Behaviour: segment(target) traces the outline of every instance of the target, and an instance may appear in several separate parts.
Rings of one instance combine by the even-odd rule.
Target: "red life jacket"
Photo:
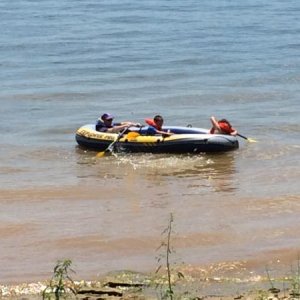
[[[223,122],[219,121],[218,124],[222,132],[220,133],[227,134],[231,135],[229,134],[234,131],[234,127],[233,129],[227,122]],[[210,133],[213,134],[215,133],[215,128],[213,128],[215,127],[211,128]]]
[[[158,127],[158,126],[153,119],[145,119],[145,122],[149,125],[157,129],[157,130],[161,130],[162,129]]]

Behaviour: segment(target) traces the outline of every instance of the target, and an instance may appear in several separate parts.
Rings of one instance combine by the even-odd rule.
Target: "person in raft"
[[[213,115],[210,119],[213,127],[210,129],[210,133],[213,134],[225,134],[235,136],[237,135],[237,130],[233,128],[229,121],[225,119],[222,119],[218,121]]]
[[[164,121],[162,116],[158,115],[157,115],[153,118],[155,119],[145,119],[145,121],[149,126],[146,133],[148,135],[153,135],[160,134],[164,137],[169,137],[167,136],[173,135],[173,133],[164,131],[162,130],[162,126]]]
[[[113,123],[114,116],[108,113],[104,113],[97,121],[96,126],[96,131],[114,133],[118,133],[128,127],[133,126],[139,126],[141,125],[137,123],[129,122]]]

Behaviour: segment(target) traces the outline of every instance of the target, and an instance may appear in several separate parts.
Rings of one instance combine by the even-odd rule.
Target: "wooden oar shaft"
[[[238,133],[237,136],[239,136],[245,139],[249,142],[252,143],[256,143],[257,141],[255,139],[249,138]]]
[[[249,139],[247,137],[242,135],[238,133],[237,134],[238,136],[247,140]]]

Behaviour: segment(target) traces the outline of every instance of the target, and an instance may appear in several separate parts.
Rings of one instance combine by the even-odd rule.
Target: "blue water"
[[[103,207],[101,191],[104,187],[113,192],[113,203],[125,194],[130,198],[139,195],[141,210],[153,202],[154,215],[164,229],[169,210],[173,210],[183,234],[188,234],[195,224],[206,226],[213,236],[224,224],[219,220],[218,208],[212,208],[212,215],[204,215],[201,224],[196,213],[201,198],[201,211],[208,209],[213,198],[220,205],[225,205],[229,229],[238,213],[232,207],[246,214],[236,221],[239,236],[249,233],[253,218],[257,225],[263,220],[263,226],[258,227],[262,234],[252,246],[256,254],[281,249],[280,244],[298,248],[300,241],[297,233],[291,238],[285,225],[278,222],[284,217],[291,221],[291,228],[298,228],[296,220],[300,210],[289,206],[299,202],[300,74],[300,25],[299,18],[300,4],[298,0],[284,1],[177,1],[115,1],[1,0],[0,5],[0,87],[1,121],[0,161],[1,207],[0,232],[13,232],[0,240],[3,247],[1,263],[4,267],[0,279],[12,280],[35,262],[25,255],[35,250],[34,243],[39,243],[43,235],[49,235],[59,243],[61,231],[55,224],[62,223],[68,234],[78,239],[98,232],[86,232],[82,228],[68,229],[67,215],[60,213],[56,220],[48,216],[47,207],[55,210],[55,202],[76,198],[76,203],[63,204],[76,212],[76,204],[91,218],[95,218],[93,208]],[[224,156],[168,157],[137,156],[105,159],[101,162],[94,161],[94,153],[85,152],[77,148],[74,136],[76,129],[85,123],[93,123],[105,111],[115,115],[117,120],[129,120],[140,122],[158,113],[163,115],[167,124],[210,128],[209,117],[228,118],[241,134],[257,139],[258,143],[253,144],[240,140],[240,149]],[[77,258],[88,277],[97,273],[82,256],[78,257],[66,245],[67,253],[50,251],[51,255],[38,262],[31,274],[25,274],[26,278],[39,278],[61,254]],[[212,262],[228,259],[249,257],[248,243],[243,244],[237,255],[234,245],[211,258],[209,249],[200,255]],[[131,222],[134,217],[138,228],[150,226],[151,220],[146,221],[146,213],[132,211],[121,220],[127,235],[139,236]],[[15,235],[20,223],[38,226],[38,234],[23,235],[25,240],[16,242]],[[25,204],[39,198],[41,219],[36,220]],[[7,253],[20,252],[20,247],[25,252],[22,262],[7,262]],[[113,216],[105,215],[107,221],[120,239],[125,236],[119,225],[112,223]],[[278,230],[266,245],[262,237],[275,224],[280,224]],[[191,205],[182,212],[180,202],[167,206],[180,196]],[[97,199],[90,212],[84,204],[86,199]],[[148,268],[151,254],[140,259]],[[38,257],[50,246],[47,244],[34,254]],[[150,230],[152,236],[158,237],[161,227]],[[117,263],[127,268],[126,259]],[[277,241],[278,231],[283,232],[281,240]],[[18,213],[20,198],[24,206]],[[103,261],[103,257],[93,257],[94,261]],[[275,200],[270,209],[266,202]],[[249,201],[253,204],[253,209],[249,209]],[[125,181],[130,174],[132,181]],[[97,224],[100,231],[104,224]],[[277,211],[289,213],[283,216]],[[110,270],[109,264],[103,269]],[[221,241],[219,247],[225,248]]]

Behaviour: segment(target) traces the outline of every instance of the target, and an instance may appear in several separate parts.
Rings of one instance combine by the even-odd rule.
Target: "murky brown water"
[[[299,175],[299,171],[290,166],[281,172],[278,165],[285,155],[274,151],[259,153],[260,144],[243,144],[239,151],[218,155],[178,156],[158,155],[123,155],[95,159],[95,153],[78,149],[71,155],[67,153],[58,153],[53,149],[30,151],[23,150],[20,155],[35,162],[35,166],[24,166],[24,160],[20,165],[2,170],[7,177],[16,176],[21,184],[14,187],[1,186],[0,203],[1,281],[16,282],[48,278],[57,259],[71,258],[79,277],[93,278],[113,270],[128,269],[136,271],[155,271],[157,250],[163,238],[161,234],[168,224],[170,213],[174,216],[174,230],[172,243],[176,252],[176,260],[198,268],[210,268],[215,264],[236,262],[251,271],[262,271],[266,263],[286,261],[289,266],[295,259],[300,243],[299,231],[300,197],[294,182]],[[282,179],[293,175],[288,188]],[[298,149],[288,148],[291,155]]]

